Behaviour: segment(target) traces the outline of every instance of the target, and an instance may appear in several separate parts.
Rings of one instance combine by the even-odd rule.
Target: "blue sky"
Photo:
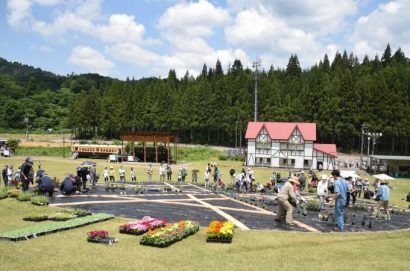
[[[219,58],[225,68],[236,59],[240,59],[244,66],[250,66],[255,59],[261,59],[263,67],[285,67],[291,54],[297,54],[302,66],[306,68],[316,63],[327,53],[332,59],[336,51],[351,50],[361,58],[366,54],[373,58],[376,54],[381,55],[388,42],[394,51],[400,46],[406,55],[410,55],[410,0],[383,1],[378,0],[218,0],[180,1],[176,0],[9,0],[0,2],[0,57],[30,65],[61,74],[94,72],[122,79],[155,76],[166,76],[169,69],[175,69],[180,77],[188,70],[195,75],[202,69],[203,62],[212,67]]]

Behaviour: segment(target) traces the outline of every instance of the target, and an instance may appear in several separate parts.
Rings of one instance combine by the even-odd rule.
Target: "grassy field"
[[[214,156],[210,155],[208,160],[195,161],[183,163],[176,165],[172,165],[173,173],[172,177],[173,181],[177,181],[177,172],[182,166],[186,166],[188,170],[188,174],[187,181],[191,181],[190,171],[194,169],[199,169],[199,182],[203,183],[203,173],[207,165],[207,161],[215,161],[222,172],[222,177],[226,184],[233,183],[229,175],[229,171],[232,167],[238,172],[244,167],[240,161],[218,161],[217,155],[217,151]],[[68,173],[76,174],[76,167],[88,159],[83,159],[73,160],[66,158],[47,156],[32,156],[35,162],[35,167],[37,170],[37,162],[41,161],[42,168],[46,170],[50,176],[55,177],[61,180]],[[101,176],[100,181],[102,183],[102,172],[105,166],[113,166],[117,173],[121,164],[126,171],[126,177],[130,178],[130,169],[132,165],[136,169],[138,181],[145,181],[147,177],[146,175],[147,165],[143,163],[132,164],[128,163],[110,163],[105,160],[90,159],[97,163],[97,173]],[[410,192],[410,179],[398,179],[391,183],[391,203],[407,209],[409,205],[405,200],[407,193]],[[273,170],[269,168],[251,168],[255,171],[256,182],[265,183],[269,182]],[[17,156],[10,158],[0,158],[0,167],[6,164],[13,165],[15,169],[23,163],[25,156]],[[159,181],[159,164],[153,164],[154,171],[153,178],[154,181]],[[287,176],[288,171],[280,170],[282,176]],[[192,156],[197,155],[197,152],[193,152]],[[370,183],[373,183],[373,179],[371,176]],[[324,174],[330,174],[325,171]]]
[[[1,270],[15,271],[28,270],[32,271],[55,270],[151,270],[308,270],[406,270],[408,266],[408,252],[410,248],[410,230],[395,232],[341,234],[335,233],[324,234],[268,231],[244,231],[236,230],[232,244],[220,244],[206,243],[206,229],[202,228],[198,233],[165,249],[140,246],[138,236],[122,235],[118,234],[118,227],[125,219],[116,218],[109,221],[20,242],[0,241],[0,254]],[[53,207],[36,207],[27,202],[19,202],[14,199],[0,200],[0,215],[3,219],[0,228],[0,232],[32,225],[36,223],[23,221],[23,217],[30,214],[44,212],[49,213],[53,212]],[[86,232],[97,229],[109,230],[111,236],[119,237],[120,243],[110,246],[86,243]]]

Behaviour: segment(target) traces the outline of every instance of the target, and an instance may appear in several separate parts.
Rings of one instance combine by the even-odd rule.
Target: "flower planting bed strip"
[[[114,217],[113,215],[105,214],[102,213],[89,216],[73,219],[67,221],[61,222],[54,222],[46,224],[34,226],[2,233],[0,233],[0,240],[5,240],[16,241],[27,240],[31,238],[35,238],[39,236],[47,234],[71,229],[110,219]]]

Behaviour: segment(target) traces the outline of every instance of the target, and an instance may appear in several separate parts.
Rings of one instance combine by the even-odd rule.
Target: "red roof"
[[[301,123],[279,122],[249,122],[248,125],[245,137],[247,139],[256,139],[260,132],[263,126],[265,127],[270,136],[272,140],[288,140],[295,128],[298,128],[304,140],[312,141],[316,140],[316,123]]]
[[[317,144],[315,142],[313,148],[316,150],[330,155],[336,157],[337,155],[336,145],[334,144]]]

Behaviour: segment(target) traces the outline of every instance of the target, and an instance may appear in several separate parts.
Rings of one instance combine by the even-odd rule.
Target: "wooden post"
[[[156,163],[158,163],[158,145],[157,141],[154,141],[155,150],[155,154],[156,158],[154,159],[156,159]]]
[[[143,148],[144,162],[146,162],[146,143],[147,142],[143,141]]]

